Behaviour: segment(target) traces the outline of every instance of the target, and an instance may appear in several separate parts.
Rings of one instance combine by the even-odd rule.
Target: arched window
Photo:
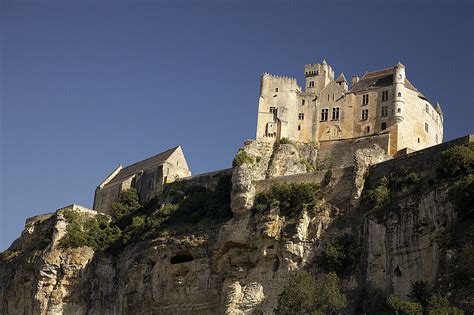
[[[398,108],[397,111],[397,113],[401,113],[401,108]]]
[[[401,92],[398,92],[397,96],[400,97],[402,96]]]
[[[386,122],[382,122],[381,126],[381,130],[385,130],[387,127],[387,123]]]

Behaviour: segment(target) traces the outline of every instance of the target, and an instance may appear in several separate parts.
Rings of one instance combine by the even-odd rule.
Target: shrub
[[[256,196],[253,208],[254,212],[262,212],[270,210],[271,207],[278,206],[283,214],[287,215],[298,214],[305,210],[306,210],[313,216],[318,209],[318,205],[321,198],[320,189],[319,185],[315,184],[290,184],[284,183],[274,185],[269,192],[261,193]]]
[[[305,158],[303,158],[299,161],[303,164],[304,164],[307,172],[311,172],[315,171],[315,168],[312,162]]]
[[[237,154],[232,163],[232,166],[235,167],[242,166],[240,165],[247,164],[253,164],[254,162],[254,158],[248,154],[245,150],[239,150],[238,154]]]
[[[66,234],[60,241],[60,246],[67,248],[72,248],[84,246],[92,247],[96,251],[104,251],[120,237],[121,233],[120,229],[112,223],[109,220],[106,216],[101,214],[91,217],[86,217],[85,215],[72,210],[65,210],[63,213],[68,224],[66,228]]]
[[[416,282],[412,284],[412,290],[408,296],[408,297],[417,302],[418,302],[425,308],[427,307],[429,298],[430,298],[431,294],[430,290],[429,290],[427,282],[423,281],[416,281]]]
[[[20,254],[20,251],[14,251],[6,250],[0,253],[0,260],[5,261],[9,261],[11,260]]]
[[[318,266],[325,272],[335,272],[339,276],[343,275],[346,271],[350,271],[360,253],[357,245],[353,238],[350,234],[345,234],[333,238],[330,242],[324,243],[321,255],[317,257]]]
[[[280,144],[292,144],[292,142],[289,138],[285,137],[282,137],[279,141]]]
[[[347,305],[347,299],[340,291],[340,287],[339,280],[335,273],[324,274],[318,282],[312,275],[304,271],[298,273],[290,279],[289,283],[278,297],[278,304],[275,314],[334,314],[343,310]]]
[[[465,146],[456,146],[447,150],[442,153],[442,160],[438,170],[440,174],[450,177],[457,177],[462,176],[468,174],[472,174],[474,170],[474,143],[470,143],[469,145]]]
[[[404,300],[401,299],[393,295],[390,295],[387,300],[387,304],[394,310],[397,315],[399,314],[414,315],[422,315],[423,313],[423,309],[422,305],[416,302],[412,302]]]
[[[428,313],[430,315],[463,315],[464,313],[462,310],[457,307],[451,305],[447,297],[437,293],[438,294],[433,294],[429,300],[429,304]]]
[[[419,175],[415,172],[409,172],[402,168],[397,172],[393,172],[388,175],[383,177],[376,183],[371,188],[365,189],[361,197],[360,206],[373,215],[378,221],[382,221],[386,211],[391,211],[397,209],[396,202],[396,198],[399,194],[407,192],[407,191],[419,189],[419,185],[421,181]]]
[[[141,207],[139,200],[139,194],[135,188],[131,188],[121,192],[120,195],[119,202],[112,204],[111,208],[111,212],[114,218],[114,219],[118,220],[130,213],[137,210]]]

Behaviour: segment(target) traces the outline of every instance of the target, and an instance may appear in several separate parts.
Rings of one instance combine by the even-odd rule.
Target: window
[[[420,138],[416,139],[418,140],[418,143],[420,143]]]
[[[436,143],[439,143],[438,135],[437,134],[435,135]]]
[[[388,107],[386,106],[382,106],[381,111],[381,117],[387,117],[388,115]]]
[[[401,97],[402,96],[401,92],[398,92],[397,97]]]
[[[303,98],[301,105],[305,105],[305,100]]]
[[[383,91],[382,94],[382,102],[388,101],[388,91]]]
[[[298,116],[298,120],[304,120],[304,113],[299,113]]]
[[[387,123],[386,122],[382,122],[381,126],[381,130],[385,130],[387,127]]]
[[[270,107],[269,112],[275,114],[276,114],[277,111],[276,107]]]
[[[370,131],[370,126],[367,126],[366,129],[366,133],[369,133]]]
[[[322,109],[321,112],[321,121],[327,121],[328,117],[328,109],[326,108],[327,109]]]
[[[369,100],[369,96],[370,95],[366,94],[364,95],[363,96],[362,105],[367,105]]]
[[[425,132],[428,132],[428,123],[425,123]]]
[[[340,108],[338,107],[336,107],[332,109],[332,120],[339,120],[339,118]]]
[[[334,102],[335,96],[335,94],[332,95],[332,99]]]
[[[330,95],[328,93],[327,97],[328,95],[328,102],[330,99]]]
[[[430,114],[429,113],[429,105],[427,104],[426,103],[425,108],[426,113]]]
[[[302,130],[301,129],[301,125],[298,125],[298,131]]]
[[[401,108],[398,108],[397,111],[397,113],[401,113]]]
[[[314,81],[310,81],[309,83],[309,87],[314,87]]]
[[[361,115],[361,119],[363,120],[367,120],[368,118],[368,109],[364,109],[363,111],[362,109]]]
[[[275,92],[278,92],[280,90],[277,88],[276,87]]]

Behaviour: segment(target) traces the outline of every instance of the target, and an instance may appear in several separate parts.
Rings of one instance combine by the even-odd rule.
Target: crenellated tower
[[[305,89],[306,93],[319,94],[330,82],[334,80],[334,72],[331,67],[327,63],[324,59],[321,64],[306,64],[304,68],[305,73],[306,81]]]

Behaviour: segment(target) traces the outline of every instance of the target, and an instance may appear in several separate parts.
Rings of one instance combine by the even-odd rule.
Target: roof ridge
[[[122,170],[124,170],[131,167],[135,165],[146,161],[157,157],[170,151],[172,151],[176,150],[179,146],[178,144],[178,146],[168,149],[162,152],[148,158],[146,158],[144,159],[129,165],[123,168]]]

